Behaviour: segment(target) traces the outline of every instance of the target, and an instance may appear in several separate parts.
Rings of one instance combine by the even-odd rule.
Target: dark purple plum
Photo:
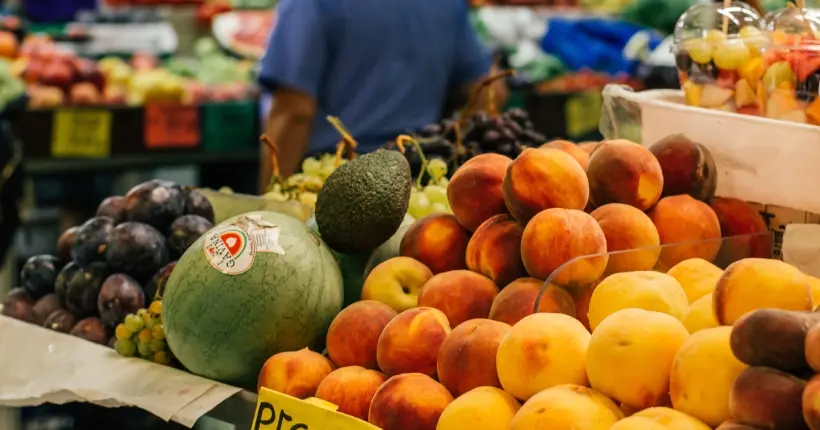
[[[89,317],[79,321],[69,332],[72,335],[86,340],[103,345],[107,345],[110,336],[106,327],[98,317]]]
[[[62,333],[69,333],[76,323],[76,317],[68,311],[64,309],[59,309],[52,313],[43,324],[43,327]]]
[[[204,218],[214,224],[214,211],[212,205],[205,195],[198,190],[192,187],[186,187],[186,197],[184,214],[189,215],[198,215]]]
[[[80,226],[75,226],[69,228],[62,233],[58,240],[57,245],[58,251],[58,255],[62,261],[67,263],[72,260],[71,251],[76,240],[77,234],[79,230]]]
[[[100,262],[105,260],[105,251],[108,245],[109,236],[115,225],[114,220],[108,217],[94,217],[85,222],[80,228],[77,234],[76,240],[73,245],[71,253],[73,260],[83,267],[94,262]]]
[[[52,255],[43,254],[31,257],[26,262],[22,268],[20,274],[20,281],[23,287],[29,294],[32,298],[36,300],[54,291],[55,280],[62,267],[58,258]]]
[[[203,217],[196,215],[184,215],[173,222],[169,230],[168,237],[168,242],[172,259],[177,259],[200,237],[213,227],[212,223]]]
[[[17,288],[11,290],[0,305],[0,314],[26,322],[33,322],[33,307],[34,303],[26,291],[21,288]]]
[[[65,303],[65,299],[67,295],[68,286],[74,276],[81,271],[81,267],[76,262],[70,262],[65,265],[58,275],[55,281],[55,292],[63,303]]]
[[[106,267],[103,263],[94,263],[86,267],[81,268],[78,272],[68,280],[65,301],[66,309],[73,313],[76,317],[81,318],[96,314],[97,310],[97,302],[102,285],[108,275],[108,271]]]
[[[160,299],[164,293],[165,286],[173,270],[177,263],[177,261],[172,261],[158,271],[145,286],[144,290],[147,302],[152,302],[153,300]]]
[[[41,326],[52,313],[63,308],[63,307],[59,298],[55,293],[51,293],[44,296],[35,303],[33,307],[33,322]]]
[[[105,254],[107,264],[113,271],[128,274],[139,282],[144,283],[169,261],[169,253],[166,239],[158,230],[147,224],[136,222],[126,222],[119,225],[112,230],[109,244]]]
[[[118,273],[109,276],[102,285],[98,299],[98,309],[100,317],[104,324],[110,327],[114,327],[123,321],[126,315],[130,313],[135,313],[140,309],[145,307],[145,296],[142,288],[138,282],[128,275]]]
[[[103,200],[98,207],[96,216],[100,217],[102,216],[111,218],[116,225],[126,220],[126,201],[125,197],[119,196],[111,196]]]
[[[182,187],[172,181],[158,180],[151,180],[138,185],[131,189],[126,195],[126,212],[128,220],[148,224],[161,231],[166,231],[174,220],[184,214],[186,199],[186,195]]]

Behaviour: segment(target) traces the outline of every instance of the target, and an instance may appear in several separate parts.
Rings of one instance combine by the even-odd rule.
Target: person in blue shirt
[[[440,119],[445,100],[452,91],[470,91],[491,69],[492,55],[479,39],[469,20],[467,0],[280,0],[276,10],[276,23],[260,67],[259,80],[262,87],[274,96],[264,131],[279,150],[280,172],[284,177],[297,172],[304,156],[333,151],[341,136],[326,120],[327,115],[339,116],[360,145],[356,152],[371,152],[409,129],[419,129]],[[270,181],[271,170],[269,149],[264,143],[261,147],[260,182],[263,190]],[[500,84],[495,87],[499,105],[505,100],[507,90]]]

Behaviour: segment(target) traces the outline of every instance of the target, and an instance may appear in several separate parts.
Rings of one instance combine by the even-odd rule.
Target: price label
[[[200,134],[198,116],[198,108],[194,106],[163,104],[150,104],[145,107],[145,144],[148,149],[163,148],[187,148],[196,147],[200,142]]]
[[[356,418],[335,411],[336,406],[318,399],[312,398],[303,401],[262,387],[260,391],[251,430],[379,430],[379,428]]]
[[[566,130],[569,138],[580,137],[598,130],[602,104],[602,97],[600,92],[594,91],[587,91],[570,96],[565,105]]]
[[[108,110],[94,109],[58,109],[55,113],[53,126],[51,152],[53,157],[68,157],[105,158],[110,154],[112,113]]]

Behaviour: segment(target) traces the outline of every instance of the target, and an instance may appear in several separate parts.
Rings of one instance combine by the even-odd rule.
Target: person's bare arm
[[[280,175],[286,177],[298,172],[302,160],[307,152],[311,129],[317,113],[317,103],[313,97],[295,90],[280,87],[273,95],[273,102],[265,126],[265,134],[277,147],[279,152],[278,156]],[[270,148],[263,142],[260,148],[260,189],[263,193],[270,183],[272,172]]]

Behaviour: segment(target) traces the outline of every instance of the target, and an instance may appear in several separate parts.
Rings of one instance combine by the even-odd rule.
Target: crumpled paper
[[[794,223],[786,225],[783,238],[782,253],[783,261],[792,265],[801,270],[802,272],[815,277],[820,277],[820,231],[820,225],[816,224],[798,224]]]
[[[33,406],[45,403],[89,402],[107,407],[134,406],[150,412],[167,421],[174,421],[190,428],[203,415],[241,390],[237,388],[203,378],[172,368],[158,365],[142,359],[128,359],[121,357],[112,349],[0,315],[0,405],[14,407]]]

